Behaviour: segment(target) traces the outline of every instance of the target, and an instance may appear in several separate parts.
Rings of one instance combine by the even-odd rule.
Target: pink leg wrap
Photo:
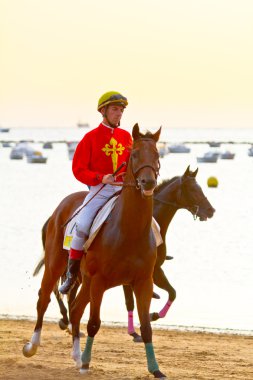
[[[72,248],[70,250],[69,257],[70,259],[77,260],[81,260],[83,255],[83,251],[81,250],[76,250]]]
[[[128,311],[128,334],[131,334],[135,332],[133,320],[133,311]]]
[[[172,303],[172,301],[168,300],[164,307],[163,307],[159,313],[158,313],[160,318],[164,318],[166,315]]]

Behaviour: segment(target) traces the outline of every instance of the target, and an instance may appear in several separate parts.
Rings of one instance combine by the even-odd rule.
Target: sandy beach
[[[57,324],[50,322],[44,322],[41,346],[38,350],[36,355],[30,358],[25,358],[22,353],[23,345],[30,340],[34,326],[34,322],[25,320],[0,320],[0,379],[9,380],[25,379],[32,380],[67,380],[85,378],[89,380],[117,380],[146,380],[155,378],[147,370],[143,344],[133,342],[126,332],[126,328],[120,327],[106,327],[102,326],[95,340],[90,371],[88,375],[81,376],[71,357],[71,336],[60,330]],[[221,380],[230,379],[253,380],[253,356],[252,352],[253,336],[218,334],[198,332],[183,332],[153,329],[153,339],[157,360],[161,370],[171,380],[208,380],[217,379]],[[82,331],[86,332],[86,326],[82,324]],[[82,338],[82,350],[84,346],[85,338]]]

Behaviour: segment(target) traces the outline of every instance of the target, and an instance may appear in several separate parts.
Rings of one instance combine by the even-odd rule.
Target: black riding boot
[[[69,291],[73,286],[74,285],[78,275],[80,268],[80,264],[81,260],[79,260],[69,259],[68,264],[68,270],[66,275],[67,277],[65,281],[61,286],[59,289],[60,293],[65,294],[67,294]]]

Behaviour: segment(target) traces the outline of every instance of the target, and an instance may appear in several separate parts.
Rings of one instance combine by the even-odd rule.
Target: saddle
[[[104,223],[108,218],[115,205],[118,195],[117,195],[110,198],[104,206],[100,209],[95,217],[91,227],[89,236],[87,240],[84,245],[84,249],[86,252],[94,240],[100,229]],[[77,215],[68,223],[65,231],[63,245],[63,249],[70,250],[71,242],[73,238],[73,234],[75,229]],[[152,229],[156,242],[156,246],[162,245],[163,241],[160,232],[160,227],[156,220],[152,217]],[[82,206],[80,206],[74,211],[73,215],[75,215]]]

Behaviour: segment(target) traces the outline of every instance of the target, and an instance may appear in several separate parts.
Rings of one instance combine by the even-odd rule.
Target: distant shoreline
[[[35,140],[29,139],[27,140],[21,140],[29,143],[43,144],[46,143],[62,143],[66,144],[71,140]],[[246,144],[253,145],[253,140],[251,141],[223,141],[215,140],[217,143],[222,144],[237,144],[235,145],[242,144]],[[209,141],[182,141],[182,144],[208,144],[211,142]],[[5,142],[12,143],[16,143],[22,141],[18,139],[15,140],[5,139],[4,140],[0,140],[0,143],[7,143]],[[164,143],[162,142],[168,143],[168,141],[161,140],[160,143]],[[77,141],[73,141],[73,142],[77,142],[80,140],[75,140]]]
[[[213,327],[193,326],[174,325],[152,324],[153,330],[160,330],[184,332],[198,333],[222,334],[228,335],[253,336],[253,330],[245,330],[217,328]],[[30,321],[28,322],[36,321],[36,317],[22,315],[20,316],[4,314],[0,314],[0,321]],[[127,324],[122,322],[108,321],[102,321],[102,325],[107,327],[114,328],[127,328]],[[44,319],[47,323],[58,324],[59,318],[55,318],[45,317]],[[87,319],[81,322],[87,324]]]

